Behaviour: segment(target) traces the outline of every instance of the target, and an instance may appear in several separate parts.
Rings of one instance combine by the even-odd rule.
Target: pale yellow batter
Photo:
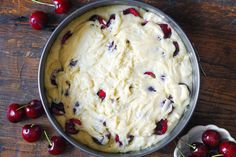
[[[45,76],[45,84],[48,100],[52,105],[53,110],[60,110],[59,114],[55,115],[62,127],[75,139],[97,150],[108,152],[123,152],[139,150],[150,146],[162,140],[175,126],[189,103],[192,83],[192,70],[189,58],[184,45],[180,38],[173,28],[170,25],[171,33],[165,36],[160,24],[167,24],[160,16],[142,9],[136,8],[140,16],[136,16],[132,14],[124,14],[123,11],[131,6],[109,6],[90,11],[74,20],[62,31],[53,45],[50,52],[46,63]],[[167,120],[168,130],[161,135],[157,135],[155,131],[157,123],[162,120]],[[105,20],[92,20],[92,15],[99,15]],[[66,120],[70,125],[72,132],[65,129]],[[115,18],[107,22],[112,14]]]

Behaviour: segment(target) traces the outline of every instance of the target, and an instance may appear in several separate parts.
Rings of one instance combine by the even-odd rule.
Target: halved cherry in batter
[[[65,113],[64,104],[61,102],[57,103],[53,102],[51,104],[51,112],[54,114],[59,116],[60,115],[64,115]]]
[[[79,130],[75,128],[77,124],[78,125],[82,125],[81,121],[78,119],[73,118],[68,120],[67,120],[65,124],[65,131],[70,134],[76,134],[80,131]]]
[[[109,27],[113,19],[114,21],[115,19],[115,14],[112,14],[109,19],[106,25],[108,27]]]
[[[123,11],[124,16],[125,15],[129,14],[133,14],[135,16],[140,16],[139,12],[134,8],[129,8]]]
[[[167,25],[169,24],[159,24],[159,25],[161,28],[164,34],[164,39],[169,38],[170,38],[170,37],[172,33],[171,28]]]
[[[71,31],[67,31],[69,32],[66,32],[62,38],[61,43],[62,45],[65,44],[66,41],[72,36],[72,32]]]
[[[173,57],[177,56],[179,52],[179,46],[177,42],[175,40],[173,43],[175,47],[175,50],[173,54]]]
[[[119,146],[122,146],[124,144],[120,141],[119,137],[120,136],[116,134],[115,139],[116,143],[119,143]]]
[[[97,96],[98,95],[101,100],[102,98],[102,101],[105,99],[106,95],[105,91],[101,89],[97,92]]]
[[[99,23],[100,24],[103,26],[101,27],[102,29],[107,28],[107,24],[103,17],[102,17],[99,15],[92,15],[89,19],[90,21],[94,21],[95,23],[96,19]]]
[[[152,72],[148,71],[143,74],[148,75],[154,78],[156,78],[156,75]]]
[[[154,134],[158,135],[162,135],[165,134],[168,128],[168,124],[166,123],[168,123],[167,119],[161,119],[160,121],[156,123],[156,128],[154,130]]]

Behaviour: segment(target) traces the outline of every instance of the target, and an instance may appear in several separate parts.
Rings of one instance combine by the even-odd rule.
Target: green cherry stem
[[[178,146],[177,142],[175,140],[174,142],[176,147],[181,156],[181,157],[185,157],[185,156],[181,150]]]
[[[35,124],[31,124],[30,128],[32,128],[34,125]]]
[[[44,129],[44,134],[50,146],[52,146],[51,140],[49,138],[45,130]]]
[[[180,152],[181,157],[185,157],[185,156],[181,150],[177,147],[179,154]]]
[[[16,109],[16,111],[17,111],[29,105],[27,104],[25,105],[23,105]]]
[[[190,144],[186,144],[186,145],[195,150],[196,148],[196,147]]]
[[[221,154],[217,154],[217,155],[210,156],[213,157],[223,157],[225,155]]]
[[[186,143],[185,143],[187,146],[193,149],[195,149],[197,148],[193,145]],[[179,140],[183,142],[184,142],[184,140],[180,139]]]
[[[194,146],[190,144],[186,143],[187,142],[179,138],[176,138],[180,141],[181,141],[188,146],[194,149]]]
[[[49,6],[54,7],[55,7],[55,5],[48,3],[41,2],[37,0],[32,0],[32,2],[40,4]]]

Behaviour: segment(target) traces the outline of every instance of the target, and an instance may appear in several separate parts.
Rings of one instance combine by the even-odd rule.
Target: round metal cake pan
[[[62,136],[69,142],[76,147],[90,154],[98,156],[117,157],[132,157],[143,156],[151,153],[157,151],[165,146],[169,143],[184,129],[191,117],[194,111],[196,106],[199,93],[200,83],[200,74],[199,69],[198,60],[196,56],[196,53],[191,43],[188,38],[184,32],[176,22],[167,15],[155,7],[142,2],[131,0],[99,0],[88,4],[78,9],[72,13],[62,21],[54,31],[48,40],[43,50],[39,65],[38,78],[38,84],[40,97],[42,101],[44,108],[48,118],[53,126],[58,132]],[[191,63],[193,71],[193,81],[191,95],[190,103],[186,111],[181,118],[176,126],[169,134],[169,135],[158,143],[140,151],[136,151],[124,153],[107,153],[95,150],[85,145],[78,142],[64,132],[60,125],[55,118],[50,112],[49,106],[50,106],[46,98],[46,93],[44,83],[44,78],[45,72],[44,74],[46,60],[52,46],[59,34],[63,29],[66,26],[76,18],[88,11],[96,8],[110,5],[123,5],[134,6],[142,8],[150,11],[159,15],[169,24],[174,28],[181,38],[186,47]]]

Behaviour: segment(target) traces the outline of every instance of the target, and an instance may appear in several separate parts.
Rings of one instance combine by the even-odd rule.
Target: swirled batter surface
[[[50,103],[52,112],[66,132],[81,143],[98,150],[108,152],[123,152],[140,150],[150,146],[162,140],[175,126],[189,103],[192,80],[192,70],[190,61],[184,45],[181,39],[174,29],[158,15],[136,7],[115,5],[96,9],[88,12],[74,20],[61,32],[52,47],[46,62],[45,77],[45,85],[47,97]]]

